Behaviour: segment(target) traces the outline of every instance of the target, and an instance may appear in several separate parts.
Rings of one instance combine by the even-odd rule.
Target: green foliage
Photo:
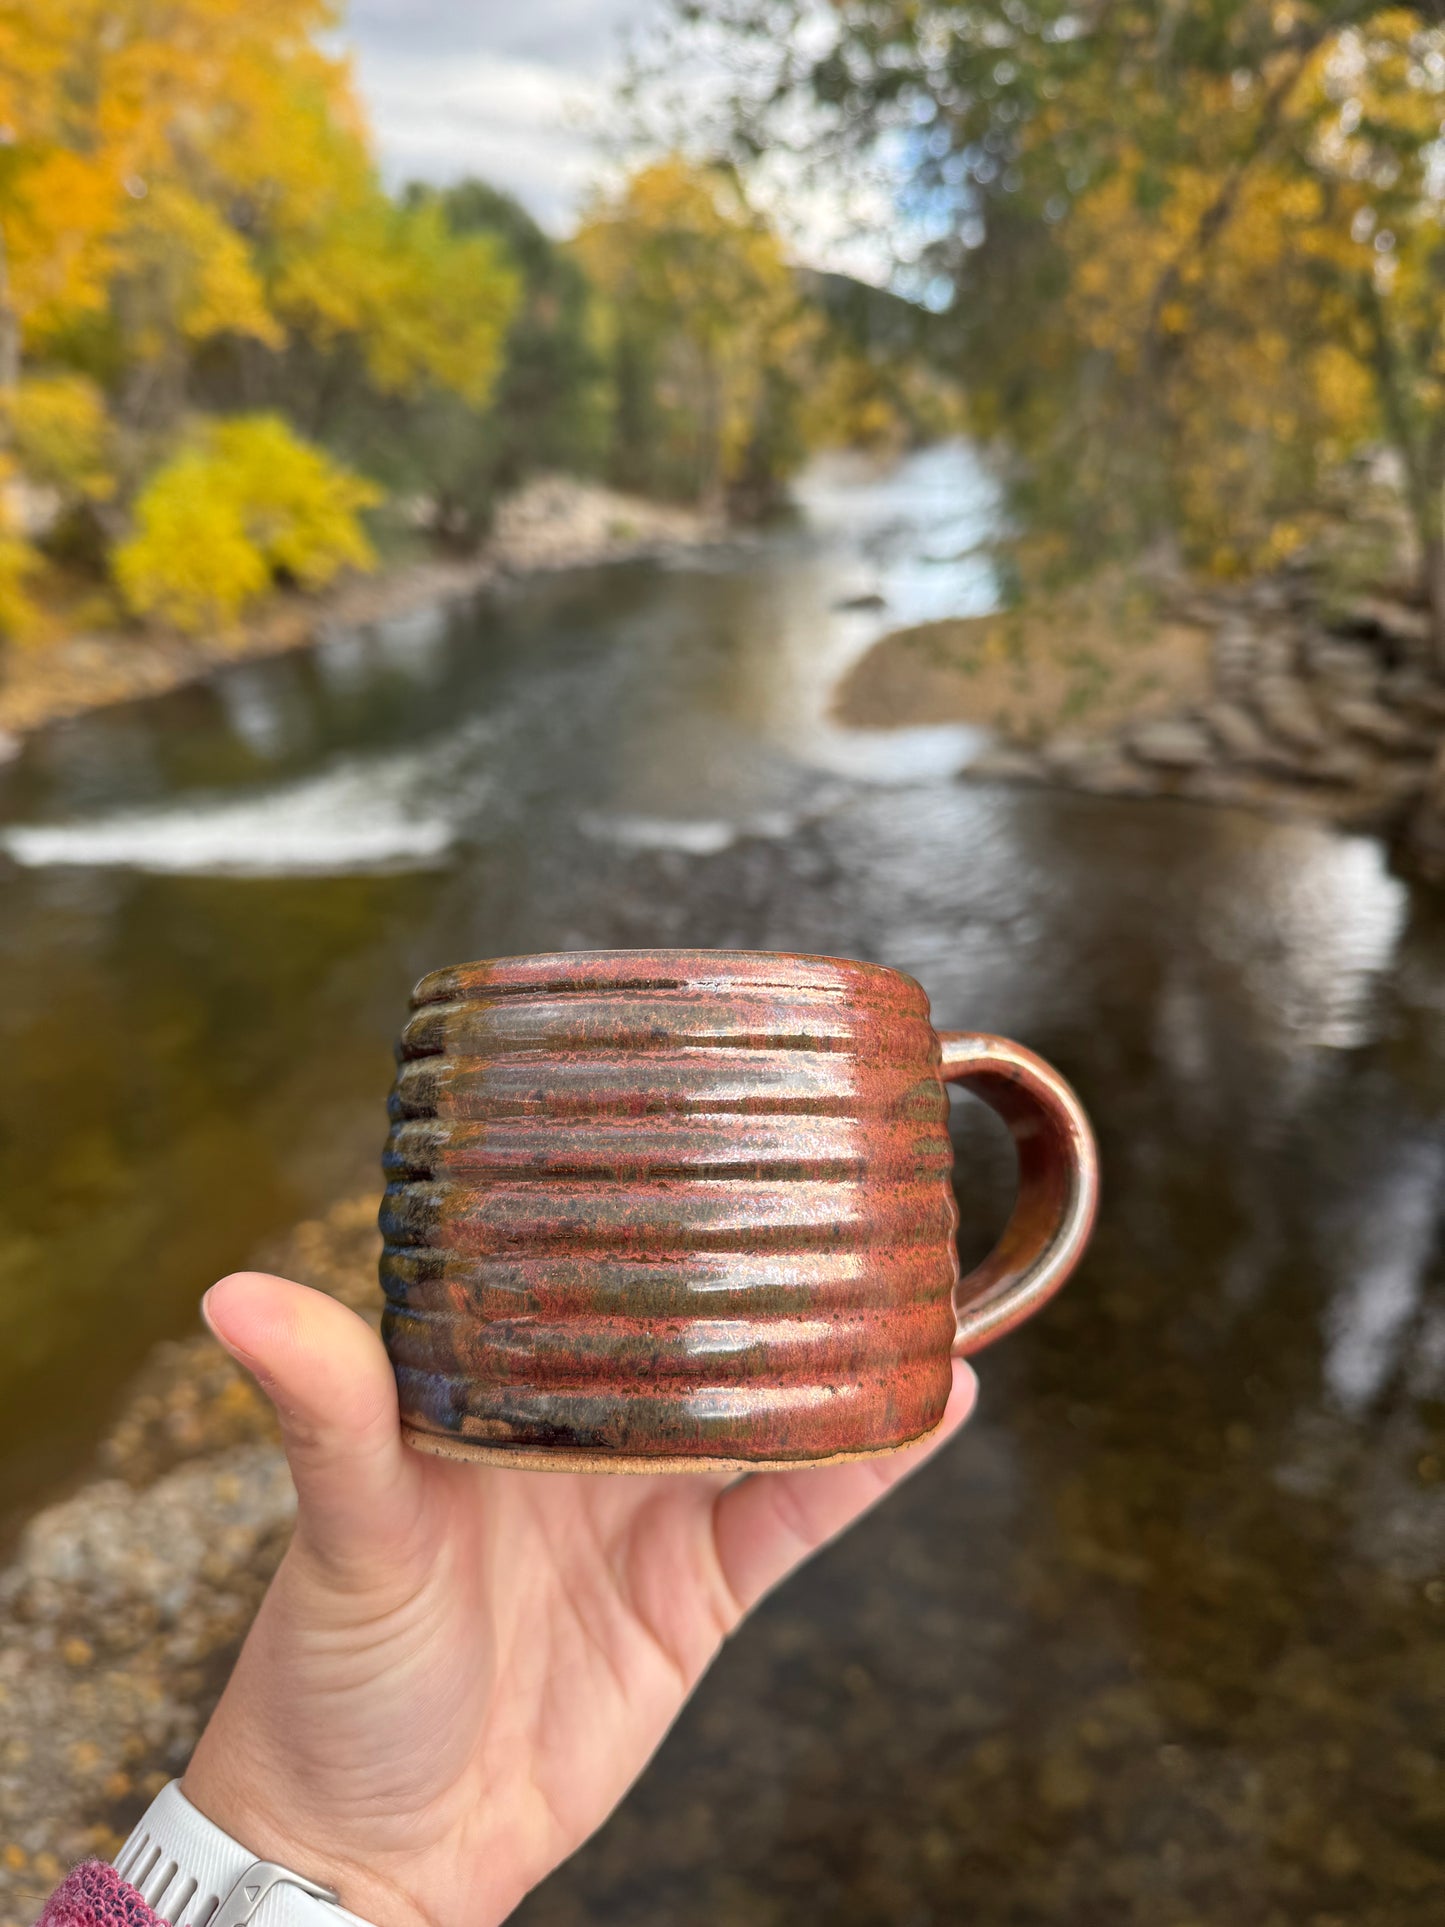
[[[358,515],[380,498],[374,486],[299,439],[280,417],[260,416],[215,423],[156,472],[136,503],[136,533],[117,548],[112,559],[116,581],[130,610],[192,633],[227,624],[277,580],[311,589],[322,587],[346,567],[368,568],[374,557]]]
[[[506,252],[520,277],[521,295],[508,335],[505,362],[482,421],[481,443],[486,463],[485,488],[492,497],[519,485],[531,473],[552,469],[592,473],[604,458],[607,424],[605,373],[598,350],[594,297],[580,264],[569,250],[553,242],[513,198],[474,179],[443,190],[436,197],[449,228],[457,236],[489,235]]]

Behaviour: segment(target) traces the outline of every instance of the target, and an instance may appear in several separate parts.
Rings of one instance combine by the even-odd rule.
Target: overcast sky
[[[443,182],[473,173],[513,193],[552,231],[565,232],[596,163],[585,124],[618,70],[623,32],[648,20],[657,0],[350,0],[346,29],[387,177],[394,184],[414,177]]]
[[[590,130],[607,127],[609,94],[623,70],[628,37],[644,36],[651,22],[665,15],[667,0],[350,0],[345,31],[389,185],[417,178],[442,184],[472,174],[514,194],[551,233],[570,232],[581,202],[605,162]],[[888,188],[822,185],[776,171],[773,177],[754,177],[752,189],[798,259],[882,284],[890,281],[896,202]]]

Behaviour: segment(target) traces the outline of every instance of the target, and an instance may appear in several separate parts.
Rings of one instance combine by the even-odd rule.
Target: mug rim
[[[928,995],[915,977],[891,965],[818,953],[697,947],[586,949],[523,953],[447,965],[424,974],[411,993],[412,1010],[485,996],[621,991],[664,993],[671,991],[777,990],[847,996],[859,1001],[913,1009],[926,1018],[930,1016]]]

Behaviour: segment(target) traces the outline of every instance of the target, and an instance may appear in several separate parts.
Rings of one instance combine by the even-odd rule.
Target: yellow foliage
[[[433,381],[479,404],[491,389],[518,294],[517,281],[489,237],[452,237],[437,207],[399,208],[387,199],[376,176],[348,67],[318,42],[337,22],[331,0],[129,0],[120,20],[111,0],[0,0],[0,303],[12,308],[29,348],[52,338],[80,315],[109,308],[133,358],[159,362],[180,345],[229,332],[280,348],[290,326],[326,342],[354,335],[378,387],[399,393]]]
[[[610,308],[615,349],[649,365],[652,398],[676,444],[678,469],[691,469],[693,493],[706,497],[739,478],[758,434],[766,431],[769,393],[780,383],[802,386],[822,334],[821,322],[803,304],[777,237],[749,206],[734,178],[672,156],[639,169],[617,192],[596,199],[575,240],[577,254]]]
[[[382,392],[407,394],[432,381],[476,405],[486,400],[499,370],[505,338],[520,295],[520,282],[492,236],[453,236],[440,206],[429,201],[413,208],[393,205],[370,181],[357,182],[311,233],[294,238],[275,280],[277,308],[310,335],[326,343],[350,335],[359,339],[371,378]]]
[[[255,416],[213,424],[153,476],[136,503],[136,533],[115,551],[112,562],[117,583],[130,609],[193,633],[226,625],[281,576],[314,590],[348,567],[369,568],[375,559],[358,517],[380,498],[374,486],[302,441],[276,416]]]
[[[0,456],[0,641],[25,643],[35,633],[37,612],[27,592],[28,583],[38,568],[39,559],[34,549],[18,530],[14,510],[16,474],[14,464]]]
[[[916,438],[964,432],[966,426],[961,396],[940,377],[915,360],[888,355],[876,358],[847,340],[830,343],[812,367],[800,409],[801,436],[809,448],[863,448],[883,455],[896,454]]]
[[[21,468],[29,480],[60,490],[63,494],[93,501],[108,500],[116,490],[111,458],[112,435],[103,396],[95,384],[73,373],[31,377],[21,382],[13,402],[10,425],[12,441]]]
[[[250,336],[272,347],[280,347],[285,335],[268,306],[264,289],[245,238],[230,224],[221,209],[174,182],[163,181],[148,189],[132,223],[125,256],[126,277],[143,285],[149,312],[142,321],[134,348],[143,359],[162,352],[170,329],[195,342],[226,332]]]
[[[38,559],[31,545],[16,535],[0,532],[0,641],[24,643],[33,634],[37,618],[35,608],[27,592],[27,584],[38,566]]]
[[[336,19],[328,0],[271,0],[255,6],[236,0],[131,0],[119,19],[111,0],[7,0],[0,22],[0,121],[8,135],[0,187],[0,237],[5,247],[6,297],[31,339],[53,331],[79,312],[104,308],[116,274],[141,268],[154,237],[153,195],[180,190],[231,215],[256,211],[242,202],[262,169],[284,181],[293,130],[288,115],[298,69],[307,71],[314,85],[338,98],[350,87],[345,67],[313,43]],[[207,252],[215,264],[221,247],[213,233]],[[232,166],[240,156],[247,162],[239,178]],[[225,273],[236,284],[234,256]]]
[[[1445,447],[1445,330],[1441,327],[1440,268],[1445,246],[1438,140],[1445,121],[1445,33],[1409,9],[1389,9],[1319,38],[1304,55],[1284,51],[1251,83],[1192,72],[1183,86],[1161,69],[1160,96],[1119,101],[1087,95],[1087,77],[1040,122],[1035,138],[1058,142],[1094,116],[1115,120],[1109,161],[1081,188],[1057,234],[1066,269],[1060,306],[1067,331],[1118,378],[1120,395],[1151,398],[1186,542],[1216,571],[1272,565],[1305,541],[1324,470],[1386,433],[1421,475],[1441,465],[1432,451]]]

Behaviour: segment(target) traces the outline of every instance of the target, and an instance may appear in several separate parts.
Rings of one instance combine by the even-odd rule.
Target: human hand
[[[380,1927],[492,1927],[599,1826],[638,1775],[724,1640],[762,1596],[920,1464],[968,1417],[976,1380],[960,1360],[943,1424],[925,1443],[883,1458],[734,1479],[729,1474],[607,1476],[498,1469],[421,1455],[402,1444],[394,1377],[380,1340],[362,1319],[322,1293],[262,1274],[234,1274],[211,1289],[203,1307],[212,1331],[274,1401],[299,1499],[296,1531],[182,1784],[188,1799],[250,1850],[333,1886],[346,1907]]]

